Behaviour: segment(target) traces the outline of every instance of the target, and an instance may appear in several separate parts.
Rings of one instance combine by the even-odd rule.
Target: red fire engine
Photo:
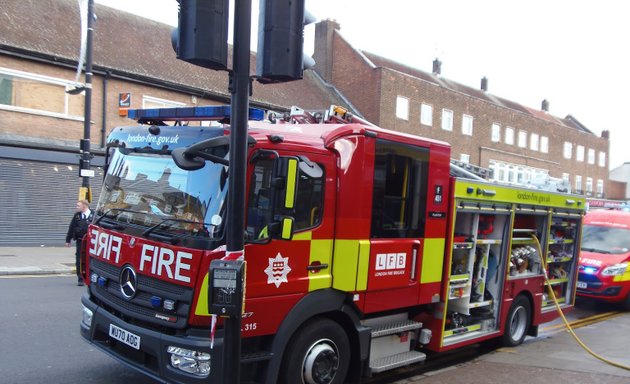
[[[553,289],[564,309],[573,307],[584,200],[577,196],[497,185],[472,178],[468,171],[451,167],[448,143],[381,129],[357,118],[336,106],[325,113],[313,114],[298,110],[284,116],[267,115],[271,121],[262,121],[263,111],[250,110],[246,223],[246,298],[243,316],[241,365],[243,381],[267,383],[339,383],[360,381],[361,377],[423,361],[427,351],[441,352],[497,337],[509,346],[520,344],[527,335],[535,335],[539,325],[557,316],[546,289]],[[83,296],[82,336],[108,354],[160,381],[181,383],[222,382],[223,325],[220,317],[215,332],[211,332],[212,317],[209,313],[209,263],[224,256],[225,199],[227,195],[229,127],[182,126],[182,121],[221,120],[230,115],[227,106],[129,111],[141,125],[117,128],[108,137],[109,158],[97,214],[85,240],[87,292]]]

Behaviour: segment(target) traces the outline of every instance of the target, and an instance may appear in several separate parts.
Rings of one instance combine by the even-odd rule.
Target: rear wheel
[[[503,337],[503,344],[510,347],[518,345],[522,343],[526,336],[530,326],[531,312],[531,306],[529,300],[523,296],[517,296],[513,302],[507,317],[506,319],[505,330]]]
[[[295,335],[287,349],[286,349],[280,376],[285,384],[342,384],[345,380],[350,362],[350,347],[347,335],[342,327],[334,321],[327,319],[319,319],[308,323]]]

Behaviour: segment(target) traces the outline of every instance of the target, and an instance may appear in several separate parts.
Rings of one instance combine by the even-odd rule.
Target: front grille
[[[601,282],[597,276],[590,274],[583,273],[579,273],[578,276],[578,281],[589,283],[589,285],[592,283],[600,283],[601,285]]]
[[[107,284],[103,286],[96,284],[90,284],[90,291],[102,303],[104,308],[116,316],[123,317],[128,321],[161,330],[165,327],[172,329],[185,329],[192,302],[194,293],[192,289],[173,284],[142,275],[137,275],[137,290],[135,296],[131,299],[126,299],[122,294],[120,288],[120,268],[98,260],[90,259],[90,271],[108,279]],[[174,311],[168,311],[160,307],[152,307],[151,300],[152,296],[157,296],[164,300],[168,299],[176,301],[176,307]]]

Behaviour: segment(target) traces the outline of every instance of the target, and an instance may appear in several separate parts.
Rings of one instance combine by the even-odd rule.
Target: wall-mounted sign
[[[131,93],[119,93],[118,104],[119,102],[119,116],[127,116],[128,109],[131,107]]]

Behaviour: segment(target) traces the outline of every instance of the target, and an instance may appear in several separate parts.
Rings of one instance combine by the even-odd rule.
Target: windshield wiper
[[[200,223],[196,221],[194,221],[183,219],[171,218],[168,218],[164,219],[158,223],[146,229],[142,234],[142,236],[146,237],[152,233],[155,230],[161,227],[168,227],[172,226],[172,224],[166,225],[165,223],[169,222],[178,223],[182,223],[203,224],[204,226],[208,223]]]
[[[611,254],[612,252],[606,250],[593,248],[583,247],[582,246],[581,250],[584,251],[595,253],[607,254]]]

